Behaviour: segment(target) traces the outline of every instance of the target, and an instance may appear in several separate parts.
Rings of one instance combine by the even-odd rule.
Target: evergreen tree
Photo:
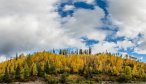
[[[90,51],[86,50],[85,49],[84,54],[89,54],[89,52]]]
[[[40,77],[43,76],[43,72],[41,68],[41,66],[38,62],[37,64],[37,68],[38,74],[36,74]]]
[[[89,49],[89,54],[92,54],[92,50],[90,46]]]
[[[59,52],[60,56],[62,54],[62,50],[60,48]]]
[[[79,54],[78,48],[75,52],[75,54],[79,55],[77,54]]]
[[[83,50],[81,48],[79,51],[79,54],[83,54]]]
[[[16,60],[18,60],[18,53],[16,53]]]
[[[50,70],[49,72],[49,65],[48,60],[45,64],[45,65],[44,69],[45,73],[49,74]]]
[[[53,48],[53,53],[55,53],[55,50]]]
[[[10,78],[9,73],[7,68],[5,68],[5,72],[3,78],[3,82],[6,82],[4,83],[9,82],[10,82]]]
[[[21,80],[21,71],[19,63],[18,65],[15,72],[15,79],[19,80],[20,78]]]

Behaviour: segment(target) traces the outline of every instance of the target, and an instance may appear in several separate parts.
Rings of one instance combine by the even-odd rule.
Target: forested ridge
[[[80,49],[79,52],[73,52],[69,53],[65,50],[60,50],[58,54],[57,55],[53,49],[53,52],[44,51],[40,52],[37,52],[33,54],[29,54],[25,56],[24,54],[18,55],[14,58],[8,60],[4,62],[0,63],[0,82],[15,82],[17,81],[22,82],[33,81],[39,79],[40,79],[49,83],[96,83],[102,81],[124,82],[137,81],[146,81],[146,64],[137,60],[129,59],[126,55],[125,58],[120,57],[122,56],[117,56],[110,53],[100,53],[93,55],[91,53],[91,49],[83,51],[84,50]]]

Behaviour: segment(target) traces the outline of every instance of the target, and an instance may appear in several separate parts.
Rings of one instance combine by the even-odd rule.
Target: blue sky
[[[20,0],[0,0],[0,39],[2,39],[0,45],[0,61],[2,61],[9,57],[14,56],[16,52],[19,53],[32,53],[36,51],[49,50],[54,48],[55,49],[65,48],[72,49],[81,48],[85,49],[92,46],[93,55],[95,53],[108,51],[112,53],[119,53],[124,55],[127,54],[134,56],[143,61],[146,61],[146,36],[144,31],[146,31],[146,27],[145,23],[146,19],[145,14],[146,4],[145,0],[138,1],[128,0],[70,0],[45,0],[36,2],[35,0],[24,0],[26,1]]]

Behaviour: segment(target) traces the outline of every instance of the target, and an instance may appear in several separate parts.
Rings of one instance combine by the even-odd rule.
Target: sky
[[[37,0],[39,1],[33,0],[0,0],[0,57],[0,61],[3,61],[12,56],[15,56],[16,53],[30,53],[38,51],[54,49],[69,48],[80,48],[87,49],[88,47],[92,47],[92,53],[94,54],[100,52],[105,52],[107,51],[113,53],[128,54],[137,58],[145,62],[146,62],[146,23],[145,25],[146,19],[146,0]]]

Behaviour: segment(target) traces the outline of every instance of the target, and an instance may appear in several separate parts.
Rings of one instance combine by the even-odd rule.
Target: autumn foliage
[[[88,80],[96,82],[103,81],[117,81],[121,82],[138,81],[138,80],[145,81],[146,79],[146,64],[142,62],[140,62],[136,60],[126,59],[119,56],[112,55],[111,53],[100,53],[93,55],[89,53],[85,53],[77,54],[79,53],[67,54],[63,54],[62,55],[61,50],[59,54],[55,54],[50,52],[42,51],[44,52],[37,52],[33,54],[26,55],[26,56],[22,54],[21,55],[7,61],[0,63],[0,82],[7,82],[24,81],[37,80],[35,79],[41,78],[50,83],[63,83],[68,82],[68,81],[77,83],[83,80]]]

